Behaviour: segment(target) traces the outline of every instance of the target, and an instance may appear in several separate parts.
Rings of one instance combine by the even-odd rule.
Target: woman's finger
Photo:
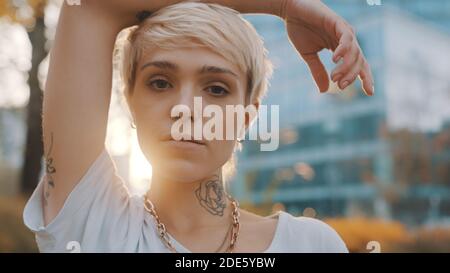
[[[356,80],[357,77],[360,73],[361,72],[364,60],[360,54],[359,57],[355,63],[351,66],[349,71],[343,76],[338,85],[339,85],[340,89],[344,89],[345,88]]]
[[[340,43],[337,47],[333,55],[333,59],[332,59],[334,63],[337,63],[351,48],[351,43],[347,43],[347,42],[345,43]]]
[[[313,53],[309,54],[302,54],[302,58],[304,59],[308,66],[320,92],[325,92],[328,90],[329,86],[329,80],[327,72],[317,53]]]
[[[337,36],[339,40],[339,43],[333,54],[332,60],[336,63],[338,62],[340,58],[342,58],[351,47],[352,44],[354,40],[354,34],[353,29],[343,22],[336,23],[336,27],[335,31]]]
[[[359,47],[357,45],[353,44],[343,57],[342,59],[342,63],[339,64],[333,71],[331,75],[331,79],[335,82],[339,81],[343,78],[342,77],[346,75],[357,62],[361,54]]]
[[[362,69],[359,75],[360,79],[362,83],[363,89],[366,94],[370,96],[373,96],[374,92],[374,83],[372,73],[370,67],[367,62],[368,61],[364,60]]]

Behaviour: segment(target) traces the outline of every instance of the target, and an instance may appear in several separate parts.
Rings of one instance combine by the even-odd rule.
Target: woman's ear
[[[259,105],[260,107],[260,102],[258,101],[256,101],[251,104],[247,105],[247,107],[248,111],[245,111],[245,127],[243,131],[240,135],[240,139],[242,139],[244,138],[246,133],[249,129],[252,124],[256,119],[258,115]]]
[[[260,102],[259,101],[255,101],[255,102],[251,104],[251,107],[255,110],[250,112],[250,113],[246,111],[245,116],[245,122],[246,132],[250,127],[251,125],[255,120],[256,119],[260,104]]]

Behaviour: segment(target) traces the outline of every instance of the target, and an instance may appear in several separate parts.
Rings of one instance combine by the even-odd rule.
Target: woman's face
[[[202,97],[202,110],[209,105],[218,105],[223,112],[223,130],[226,135],[225,112],[225,105],[244,105],[247,82],[245,74],[235,65],[228,61],[220,55],[205,47],[187,47],[173,50],[155,48],[146,51],[138,62],[136,69],[136,75],[134,89],[129,99],[130,108],[132,112],[136,126],[140,147],[156,173],[172,181],[185,182],[196,181],[208,177],[224,165],[230,158],[236,144],[236,140],[206,140],[203,136],[200,144],[187,141],[175,141],[171,133],[172,125],[179,119],[171,116],[172,108],[177,105],[186,105],[194,114],[194,97]],[[201,120],[203,125],[212,118],[203,118],[200,112],[199,118],[194,121],[194,118],[187,118],[195,123]],[[234,132],[239,132],[241,128],[233,127]],[[195,133],[192,129],[191,136]]]

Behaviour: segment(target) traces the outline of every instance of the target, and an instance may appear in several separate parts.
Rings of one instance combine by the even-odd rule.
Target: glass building
[[[450,210],[450,81],[446,71],[450,71],[450,1],[382,1],[380,6],[370,5],[365,1],[349,0],[345,1],[325,1],[333,9],[343,16],[356,28],[360,44],[372,68],[375,80],[375,96],[366,98],[358,81],[342,92],[332,85],[328,94],[318,94],[308,69],[287,39],[284,23],[276,18],[264,16],[247,16],[264,39],[275,68],[268,95],[263,104],[280,106],[280,146],[275,152],[262,152],[258,141],[246,141],[244,148],[238,159],[238,170],[231,187],[232,192],[242,203],[265,209],[266,214],[274,207],[283,207],[292,214],[322,217],[361,215],[398,219],[410,225],[422,224],[449,218]],[[321,56],[325,60],[331,60],[331,53],[323,52]],[[330,72],[333,64],[329,61],[325,64]]]

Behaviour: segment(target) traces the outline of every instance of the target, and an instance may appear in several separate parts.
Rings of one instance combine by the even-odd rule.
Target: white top
[[[35,233],[38,246],[41,252],[71,252],[75,251],[88,252],[171,252],[163,244],[158,236],[154,218],[144,208],[143,196],[130,195],[122,178],[118,176],[116,167],[107,150],[103,150],[68,197],[58,215],[45,227],[43,223],[42,196],[43,186],[42,178],[26,205],[23,215],[25,225]],[[295,217],[286,212],[281,211],[269,217],[279,218],[274,237],[270,245],[265,252],[348,252],[344,243],[337,233],[329,226],[323,222],[312,218],[300,217]],[[191,252],[178,242],[169,234],[171,241],[178,252]]]

